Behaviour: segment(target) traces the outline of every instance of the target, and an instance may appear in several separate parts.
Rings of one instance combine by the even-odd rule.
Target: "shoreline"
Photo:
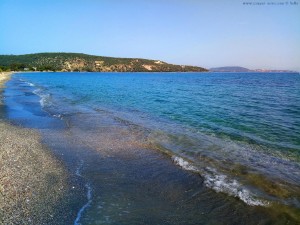
[[[48,133],[40,132],[41,136],[32,129],[26,129],[11,125],[6,122],[3,126],[0,118],[0,153],[3,153],[1,140],[8,139],[11,143],[10,136],[2,136],[2,131],[10,130],[13,134],[13,128],[24,135],[18,139],[22,142],[34,139],[39,144],[42,136],[44,146],[49,146],[50,151],[42,146],[37,152],[38,156],[42,151],[50,153],[49,161],[53,162],[52,154],[58,156],[72,175],[76,177],[80,181],[81,191],[86,193],[86,199],[81,199],[81,207],[73,211],[78,213],[74,224],[94,218],[100,218],[99,209],[103,207],[103,202],[116,204],[115,202],[119,200],[113,199],[112,196],[129,196],[124,200],[133,198],[137,199],[132,203],[148,201],[158,203],[165,199],[163,195],[159,196],[163,189],[174,201],[180,199],[188,199],[192,198],[195,204],[198,200],[202,202],[201,197],[194,198],[195,194],[185,195],[183,190],[190,190],[193,186],[196,196],[211,194],[212,198],[205,203],[211,205],[216,200],[225,200],[219,194],[209,188],[203,186],[203,180],[198,178],[198,174],[185,169],[186,162],[180,163],[181,159],[177,160],[166,157],[159,152],[151,144],[150,146],[141,144],[145,137],[141,129],[132,124],[124,123],[120,120],[116,129],[111,122],[111,117],[107,116],[107,125],[105,122],[106,114],[103,114],[99,120],[95,119],[94,121],[101,121],[98,128],[94,122],[90,127],[98,130],[89,129],[89,119],[85,120],[87,117],[75,114],[64,118],[64,121],[68,123],[67,129],[57,133],[50,129]],[[256,221],[262,221],[264,217],[271,221],[279,220],[283,222],[288,221],[292,223],[299,220],[297,209],[283,208],[280,204],[267,207],[255,207],[246,205],[239,200],[230,197],[228,201],[224,201],[221,205],[231,203],[230,209],[238,209],[240,214],[249,211],[249,216],[258,214],[257,218],[253,217]],[[49,222],[52,213],[48,213],[43,209],[37,209],[44,211],[40,215],[41,220],[30,221],[30,224],[69,224],[64,221],[59,223],[53,221]],[[31,167],[42,160],[35,160],[31,161],[21,155],[21,160],[17,161],[17,167],[13,172],[17,174],[19,168],[27,167]],[[48,190],[43,193],[38,194],[34,203],[36,207],[42,206],[46,202],[43,196],[53,192]],[[159,174],[160,178],[164,173],[167,177],[156,193],[156,185],[149,184],[162,184],[160,180],[155,177],[151,178],[152,172]],[[49,208],[54,208],[57,203],[64,204],[65,200],[64,193],[62,193],[61,198],[53,202],[53,207],[49,204]],[[48,185],[45,178],[39,174],[39,186]],[[16,87],[19,83],[13,84],[14,80],[7,87],[7,96],[10,96],[10,89]],[[65,214],[74,209],[74,204],[69,204],[63,211]],[[185,218],[189,214],[191,209],[184,205],[179,207],[188,209],[181,218]],[[144,181],[150,189],[144,189],[140,184],[144,176]],[[12,154],[6,154],[7,158],[11,159],[12,164],[16,163]],[[1,197],[0,199],[0,225],[2,220]],[[19,218],[24,219],[32,219],[23,213]],[[199,210],[195,209],[194,214],[189,217],[194,219]],[[19,183],[15,185],[21,185],[27,181],[16,179]],[[152,218],[161,215],[158,213],[153,213]],[[173,174],[174,180],[170,180],[169,174]],[[179,185],[178,189],[174,187],[174,181]],[[51,171],[48,168],[43,168],[43,172]],[[157,197],[156,200],[152,197],[153,191]],[[18,93],[17,96],[18,100],[23,101]],[[74,185],[72,191],[76,190],[78,186]],[[136,193],[144,193],[145,190],[150,192],[146,192],[140,196]],[[15,155],[19,156],[20,152],[15,151]],[[149,168],[151,171],[146,172],[144,168]],[[21,202],[26,208],[28,203]],[[10,212],[11,215],[18,215],[18,213]],[[202,210],[206,210],[208,206],[203,206]],[[130,179],[130,186],[125,185]],[[120,200],[120,205],[127,203]],[[58,219],[63,217],[56,213]],[[113,182],[106,185],[107,180]],[[198,221],[206,221],[203,217]],[[60,192],[53,197],[59,197]],[[113,209],[114,211],[116,206],[111,204]],[[37,104],[37,108],[40,109],[40,104]],[[30,211],[28,214],[37,214]],[[132,192],[132,190],[141,190],[136,192]],[[85,142],[80,142],[82,137]],[[33,148],[30,143],[28,148]],[[66,193],[69,189],[65,186]],[[95,206],[90,206],[92,201]],[[9,107],[9,101],[5,101]],[[94,207],[98,204],[100,208]],[[0,162],[4,161],[0,157]],[[26,161],[20,165],[21,161]],[[168,189],[172,185],[172,190]],[[111,190],[113,186],[116,190]],[[76,199],[80,196],[76,194]],[[10,218],[6,221],[11,222]],[[17,145],[13,141],[13,145]],[[88,145],[84,144],[88,141]],[[2,181],[0,178],[0,186]],[[23,195],[23,199],[27,200]],[[240,221],[239,217],[236,221]],[[11,148],[8,144],[8,149]],[[41,222],[47,220],[47,222]]]
[[[61,162],[42,144],[40,134],[33,130],[20,127],[10,124],[10,122],[0,118],[0,213],[0,224],[56,224],[65,223],[66,221],[57,220],[58,211],[63,203],[68,189],[67,181],[68,177],[67,171]],[[0,106],[3,106],[1,95],[6,81],[10,79],[12,73],[0,73]]]
[[[0,72],[0,85],[2,86],[4,83],[5,82],[10,79],[10,76],[15,72]]]
[[[2,89],[3,89],[6,82],[10,79],[12,74],[14,73],[12,72],[0,72],[0,95],[2,91]],[[0,102],[2,98],[2,97],[1,95],[0,98]]]

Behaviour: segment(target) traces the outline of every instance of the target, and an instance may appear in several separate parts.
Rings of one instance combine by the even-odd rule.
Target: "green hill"
[[[78,53],[38,53],[36,54],[14,55],[0,55],[0,69],[5,70],[32,70],[43,71],[47,70],[54,71],[82,71],[105,72],[203,72],[208,70],[201,67],[191,66],[175,65],[166,63],[159,60],[153,60],[134,58],[118,58],[97,56]]]

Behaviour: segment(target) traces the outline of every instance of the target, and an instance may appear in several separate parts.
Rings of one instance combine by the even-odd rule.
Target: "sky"
[[[156,59],[175,64],[201,66],[207,68],[226,66],[241,66],[252,69],[264,68],[269,69],[286,69],[300,71],[300,0],[295,1],[277,0],[180,0],[22,0],[0,0],[0,54],[23,54],[43,52],[75,52],[105,56]]]

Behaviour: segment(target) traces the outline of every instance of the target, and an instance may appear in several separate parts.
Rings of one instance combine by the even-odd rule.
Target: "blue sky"
[[[78,52],[105,56],[159,59],[170,63],[196,65],[208,68],[220,66],[242,66],[253,69],[260,68],[300,70],[300,1],[291,1],[286,5],[275,5],[287,1],[273,0],[247,0],[140,0],[0,0],[0,54],[23,54],[41,52]],[[265,3],[265,5],[245,5],[244,2],[256,2]],[[290,2],[295,2],[299,5],[291,5]],[[267,5],[267,3],[277,3],[274,5]]]

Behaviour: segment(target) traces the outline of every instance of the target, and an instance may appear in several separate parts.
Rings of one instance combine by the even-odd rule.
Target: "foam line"
[[[85,203],[78,212],[76,218],[74,222],[74,225],[81,225],[80,220],[83,212],[91,205],[92,201],[92,188],[90,184],[88,183],[85,184],[85,186],[87,191],[86,195],[87,199],[86,205]],[[80,177],[82,177],[81,172],[82,168],[84,163],[82,159],[76,169],[75,174]]]
[[[77,214],[77,216],[74,222],[74,225],[81,225],[80,221],[82,214],[85,210],[85,209],[89,207],[92,201],[91,199],[92,197],[92,189],[90,185],[90,184],[87,183],[85,186],[87,190],[87,194],[86,194],[88,202],[87,200],[87,202],[79,211]]]
[[[196,172],[201,172],[201,174],[204,178],[204,182],[205,186],[214,190],[217,192],[222,192],[227,194],[238,198],[243,201],[247,204],[253,206],[267,206],[269,203],[266,201],[257,199],[257,197],[252,193],[240,184],[237,180],[228,178],[226,175],[218,173],[215,169],[211,168],[206,168],[206,171],[201,171],[194,166],[189,162],[180,157],[176,156],[172,156],[172,159],[175,164],[179,166],[185,170]]]

